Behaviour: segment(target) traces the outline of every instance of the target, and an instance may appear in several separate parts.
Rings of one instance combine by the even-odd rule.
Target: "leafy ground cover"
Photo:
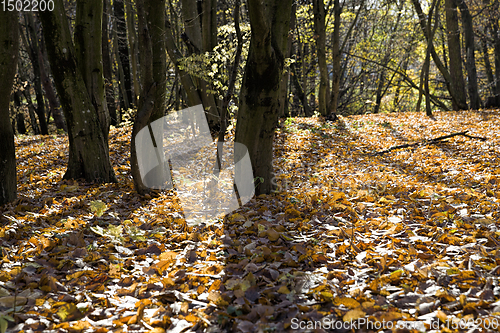
[[[173,191],[139,197],[133,190],[128,159],[130,127],[111,130],[110,155],[120,183],[97,185],[62,180],[67,153],[67,139],[63,136],[30,136],[16,139],[19,199],[0,210],[0,331],[109,332],[266,332],[330,330],[359,331],[396,330],[396,323],[414,324],[413,331],[497,331],[500,326],[500,232],[498,228],[500,189],[500,128],[498,111],[436,113],[436,121],[414,113],[367,115],[342,118],[340,123],[325,122],[320,119],[287,119],[281,125],[276,137],[275,158],[277,193],[258,197],[228,216],[191,227],[184,222],[179,202]],[[376,152],[398,145],[463,131],[487,141],[461,136],[374,156]]]

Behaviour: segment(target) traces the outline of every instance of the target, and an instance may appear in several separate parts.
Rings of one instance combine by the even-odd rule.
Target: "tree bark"
[[[453,80],[449,71],[448,70],[446,65],[442,62],[433,45],[431,42],[430,46],[430,50],[433,61],[445,80],[447,89],[451,97],[454,104],[459,109],[467,109],[467,103],[463,101],[465,97],[465,89],[461,94],[452,83]],[[428,34],[426,24],[427,20],[418,0],[412,0],[412,4],[413,4],[419,18],[419,22],[424,35],[427,41]],[[443,47],[443,52],[445,52],[445,47]],[[446,57],[444,57],[444,58],[446,62]]]
[[[127,27],[125,19],[125,12],[123,0],[113,0],[113,6],[115,18],[116,32],[118,48],[118,54],[120,61],[121,67],[123,70],[123,78],[124,92],[126,96],[126,103],[125,107],[126,109],[130,108],[133,101],[132,90],[130,67],[129,54],[129,49],[127,41]]]
[[[108,29],[109,19],[109,0],[104,0],[103,3],[102,35],[102,45],[103,67],[103,71],[105,88],[106,102],[110,119],[110,125],[116,126],[119,122],[117,116],[117,107],[115,101],[115,96],[113,84],[112,64],[111,57],[110,44],[111,36]]]
[[[212,13],[203,13],[203,4],[201,14],[198,10],[198,2],[195,0],[182,0],[182,14],[184,22],[185,32],[183,38],[188,47],[189,54],[205,52],[210,52],[215,45],[212,45],[214,41],[213,32],[213,24],[211,19]],[[199,78],[194,78],[199,88],[199,95],[203,103],[208,124],[213,138],[217,137],[220,119],[220,114],[213,94],[209,93],[210,87],[209,83]],[[207,16],[211,17],[204,20],[202,19]],[[203,0],[211,2],[213,0]],[[203,26],[204,23],[209,26]],[[204,41],[204,37],[208,39]]]
[[[329,99],[327,95],[329,82],[328,75],[328,70],[326,60],[326,33],[325,18],[326,14],[323,0],[313,0],[314,24],[316,46],[318,57],[318,64],[320,75],[319,94],[319,106],[318,104],[319,113],[324,116],[328,115],[329,106],[328,105]]]
[[[0,187],[0,206],[1,206],[16,199],[17,195],[16,163],[14,137],[13,129],[10,120],[9,109],[10,97],[16,71],[19,43],[18,12],[0,11],[0,148]]]
[[[102,28],[103,6],[102,0],[86,0],[84,1],[77,1],[76,18],[74,34],[75,48],[77,65],[82,76],[91,102],[98,115],[102,133],[105,141],[107,143],[109,133],[110,119],[105,96],[105,90],[103,73],[102,52]]]
[[[42,89],[40,68],[38,59],[39,51],[38,38],[34,26],[33,18],[31,13],[25,13],[24,15],[28,36],[22,35],[22,39],[28,53],[32,66],[34,77],[33,82],[37,103],[35,110],[39,120],[41,135],[48,135],[48,129],[47,125],[44,98]]]
[[[333,52],[332,67],[332,86],[331,91],[330,112],[336,115],[338,105],[341,71],[341,60],[340,37],[340,27],[341,13],[342,9],[339,0],[334,0],[334,25],[332,35],[332,48]]]
[[[43,38],[41,38],[42,42],[40,46],[39,50],[40,72],[42,84],[45,92],[45,95],[48,101],[50,109],[52,113],[56,127],[56,128],[67,132],[67,128],[61,109],[60,103],[56,94],[54,90],[54,86],[51,79],[47,74],[46,67],[48,68],[49,66],[45,49],[45,45],[43,42]],[[51,70],[47,69],[49,71]]]
[[[75,51],[70,32],[69,26],[64,7],[62,2],[55,1],[54,11],[46,11],[40,12],[40,16],[52,71],[56,87],[67,122],[69,142],[69,155],[68,166],[64,179],[77,179],[82,178],[90,182],[116,182],[115,174],[109,160],[108,145],[104,138],[98,115],[91,101],[83,78],[77,65]]]
[[[278,95],[286,45],[291,13],[292,0],[248,0],[248,9],[252,34],[242,87],[240,108],[238,112],[235,141],[246,146],[253,167],[254,179],[258,179],[256,191],[256,195],[270,193],[276,188],[273,179],[273,145],[274,131],[277,125],[279,105]],[[246,152],[238,148],[239,144],[235,149],[235,161],[241,160]],[[236,170],[236,177],[242,177],[237,173],[242,171]]]
[[[142,89],[139,101],[137,114],[135,119],[132,133],[131,148],[131,171],[136,191],[140,194],[148,193],[149,189],[144,182],[140,172],[138,158],[138,150],[136,146],[136,137],[140,130],[147,126],[152,122],[163,117],[165,110],[165,99],[166,85],[165,78],[166,72],[165,45],[163,41],[165,33],[165,2],[156,0],[138,0],[137,3],[139,35],[139,44],[141,51],[140,55],[141,83]],[[162,178],[165,173],[163,161],[159,166],[158,172],[162,173]],[[141,154],[145,148],[151,151],[151,147],[141,147]]]
[[[481,106],[481,102],[478,89],[477,73],[475,59],[475,46],[473,24],[473,20],[465,0],[457,0],[461,15],[462,25],[464,31],[466,54],[466,60],[467,78],[468,76],[467,84],[471,109],[478,110]]]
[[[130,57],[132,76],[134,96],[136,98],[132,101],[136,106],[140,93],[140,81],[138,69],[138,64],[137,57],[139,54],[139,49],[137,43],[137,37],[135,19],[134,17],[135,15],[132,4],[129,0],[125,2],[126,15],[127,29],[127,33],[130,50]]]
[[[446,24],[449,59],[449,63],[451,80],[450,84],[452,88],[456,93],[457,100],[453,100],[453,110],[467,109],[466,94],[462,68],[462,62],[460,40],[460,33],[458,21],[457,8],[456,0],[445,0]]]

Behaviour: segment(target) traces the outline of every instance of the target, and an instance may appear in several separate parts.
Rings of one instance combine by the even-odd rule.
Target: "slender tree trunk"
[[[137,57],[139,54],[139,49],[137,43],[137,37],[135,21],[135,13],[133,9],[132,2],[128,1],[125,1],[126,16],[129,46],[131,51],[130,53],[130,57],[132,76],[133,83],[134,97],[133,103],[136,105],[140,94],[140,82],[138,68],[138,61]]]
[[[9,109],[10,97],[16,71],[19,43],[18,12],[0,11],[0,148],[0,206],[1,206],[16,199],[17,195],[16,160],[15,154],[14,133],[10,120]]]
[[[180,79],[182,87],[187,96],[187,102],[188,106],[195,106],[203,103],[200,95],[192,78],[189,74],[179,68],[179,60],[183,57],[182,54],[178,48],[176,42],[174,38],[173,31],[170,21],[166,19],[165,24],[165,30],[166,48],[170,59],[173,63],[176,69],[176,71]]]
[[[457,93],[456,97],[458,100],[453,102],[453,109],[456,110],[463,109],[463,105],[467,109],[465,85],[463,76],[460,40],[460,33],[458,20],[456,0],[445,0],[446,21],[448,48],[450,67],[451,85],[453,90]]]
[[[465,98],[465,89],[461,92],[456,89],[455,85],[451,85],[453,80],[451,75],[447,68],[446,61],[446,54],[444,58],[445,63],[442,62],[433,45],[431,42],[431,48],[430,50],[432,58],[436,66],[442,75],[445,81],[447,89],[452,99],[452,102],[456,105],[458,109],[467,109],[467,105]],[[412,0],[412,4],[413,4],[419,18],[419,22],[424,35],[426,39],[429,34],[426,29],[426,19],[425,15],[422,10],[421,6],[418,0]],[[443,52],[446,53],[446,48],[443,46]]]
[[[53,11],[46,11],[40,12],[40,18],[42,23],[45,40],[47,44],[47,49],[56,86],[67,122],[69,142],[69,154],[68,167],[64,179],[77,179],[81,178],[93,182],[114,182],[116,179],[109,160],[108,145],[104,138],[98,115],[90,99],[84,80],[76,62],[76,56],[63,3],[55,0],[55,6]]]
[[[492,27],[494,42],[495,76],[495,104],[500,107],[500,31],[499,27],[498,20],[493,20]]]
[[[106,102],[110,119],[110,125],[115,126],[119,124],[117,113],[117,107],[115,101],[115,96],[113,84],[113,78],[110,45],[111,36],[108,29],[109,23],[109,0],[104,0],[103,3],[102,35],[102,45],[103,67],[103,71],[105,88]]]
[[[124,93],[126,97],[125,108],[126,109],[130,108],[133,101],[132,93],[132,89],[130,68],[129,53],[129,49],[127,41],[127,27],[125,19],[125,10],[123,0],[113,0],[113,6],[115,19],[116,33],[118,48],[119,65],[123,71],[123,77],[119,78],[123,81],[124,89]]]
[[[323,0],[313,0],[314,24],[316,46],[318,57],[318,64],[320,75],[319,96],[319,113],[324,116],[327,116],[329,112],[329,108],[328,104],[329,100],[327,94],[329,82],[328,75],[328,70],[326,60],[326,33],[325,18],[326,14]]]
[[[23,113],[18,111],[16,115],[16,125],[18,133],[23,135],[27,133],[26,127],[25,124],[24,114]]]
[[[150,120],[153,121],[162,117],[166,114],[166,93],[167,89],[166,82],[166,54],[165,50],[166,46],[165,39],[165,0],[150,0],[146,2],[146,16],[149,26],[149,31],[151,35],[152,47],[152,60],[153,81],[155,85],[154,106]]]
[[[341,71],[341,59],[340,38],[340,29],[341,13],[342,9],[339,0],[334,0],[334,23],[332,35],[332,48],[333,52],[332,67],[332,85],[331,94],[330,109],[331,113],[336,114],[338,105]]]
[[[468,76],[467,84],[470,102],[470,107],[475,110],[479,109],[481,106],[481,102],[478,89],[477,74],[475,59],[475,47],[473,23],[471,14],[465,0],[457,0],[461,15],[463,29],[465,40],[467,78]]]
[[[37,103],[35,110],[39,120],[41,135],[48,135],[48,129],[47,125],[44,98],[42,89],[40,68],[38,59],[39,51],[38,38],[34,26],[33,18],[31,13],[25,13],[24,17],[28,36],[21,34],[23,42],[29,55],[34,75],[33,82]]]
[[[282,76],[280,84],[280,109],[279,113],[280,117],[289,117],[290,113],[288,108],[289,104],[288,102],[289,98],[289,84],[291,76],[291,64],[286,72]],[[292,12],[290,24],[290,29],[292,32],[295,28],[296,20],[296,3],[292,3]],[[289,33],[287,43],[286,58],[291,58],[292,49],[293,43],[293,35]]]
[[[482,40],[481,43],[484,62],[485,66],[485,70],[488,83],[488,86],[493,88],[489,91],[493,92],[495,89],[495,80],[493,75],[493,71],[492,69],[488,51],[488,48],[486,40]]]
[[[67,127],[62,113],[60,104],[53,84],[51,78],[47,74],[46,66],[50,73],[50,66],[47,57],[45,47],[43,40],[43,36],[41,36],[41,41],[39,49],[39,54],[38,58],[40,62],[39,65],[40,70],[41,80],[50,109],[53,116],[56,128],[67,132]]]
[[[211,13],[198,13],[198,4],[196,0],[182,0],[182,15],[184,20],[185,32],[182,37],[186,43],[190,54],[203,52],[212,50],[213,36],[212,27]],[[209,93],[210,87],[209,83],[201,79],[195,79],[199,88],[199,94],[203,103],[208,124],[214,139],[216,136],[219,128],[220,116],[216,101],[213,95]],[[206,21],[207,27],[202,26],[204,14],[209,16]],[[205,35],[208,40],[204,41],[202,30],[206,30]],[[204,0],[210,2],[213,0]]]
[[[31,100],[31,95],[29,91],[30,89],[29,84],[23,91],[17,90],[14,96],[15,101],[18,105],[22,106],[23,95],[26,100],[26,104],[28,111],[31,126],[34,134],[37,135],[41,134],[41,133],[37,120],[36,111]]]
[[[258,179],[256,191],[256,195],[271,193],[274,189],[275,185],[273,181],[273,145],[274,131],[277,125],[279,105],[278,94],[285,53],[291,13],[292,0],[248,0],[248,8],[252,33],[246,67],[242,85],[241,102],[238,114],[235,141],[246,146],[253,167],[254,179]],[[241,160],[246,152],[236,146],[235,151],[235,161]],[[237,173],[242,171],[236,170],[236,177],[242,177]]]

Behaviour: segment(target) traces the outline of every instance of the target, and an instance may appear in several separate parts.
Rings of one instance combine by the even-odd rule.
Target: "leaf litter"
[[[16,138],[19,199],[0,210],[0,330],[15,332],[251,332],[314,331],[314,325],[324,328],[365,319],[365,325],[352,330],[372,331],[366,322],[392,324],[401,321],[419,323],[418,329],[448,332],[454,323],[457,331],[498,330],[500,319],[500,249],[499,211],[500,187],[498,110],[475,112],[437,112],[435,121],[415,113],[385,114],[344,117],[338,124],[316,118],[287,120],[278,128],[274,147],[277,193],[257,197],[229,215],[191,227],[185,223],[179,201],[174,192],[154,192],[141,198],[133,190],[128,158],[130,127],[112,129],[110,136],[110,156],[120,183],[99,185],[63,180],[67,151],[67,138],[57,135]],[[465,130],[473,136],[488,138],[485,142],[458,136],[432,144],[394,150],[378,157],[372,154],[396,145],[415,142]]]

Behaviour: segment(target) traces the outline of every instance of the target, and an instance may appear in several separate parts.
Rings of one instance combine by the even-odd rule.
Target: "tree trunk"
[[[447,68],[446,63],[444,64],[439,57],[432,43],[430,45],[431,49],[430,50],[432,58],[436,66],[442,75],[445,81],[447,89],[452,99],[452,102],[456,105],[458,109],[467,109],[467,102],[463,102],[465,97],[465,89],[460,93],[452,83],[453,80],[451,75]],[[427,41],[427,36],[429,35],[427,31],[425,14],[423,13],[422,9],[418,0],[412,0],[412,4],[413,4],[419,18],[419,22],[424,35]],[[443,45],[443,52],[447,51]],[[446,62],[446,55],[444,58]]]
[[[282,76],[280,84],[280,94],[279,96],[280,100],[280,104],[279,117],[290,117],[289,104],[289,92],[290,88],[289,84],[291,77],[292,66],[290,65],[286,72]],[[293,34],[289,34],[288,36],[286,53],[285,58],[291,58],[293,42]],[[297,4],[293,2],[292,7],[292,12],[290,24],[290,29],[292,32],[295,28],[296,20],[296,10]]]
[[[115,101],[115,94],[113,84],[112,63],[111,59],[110,42],[111,36],[108,29],[109,19],[109,0],[104,0],[103,3],[102,35],[102,45],[103,67],[103,71],[105,88],[106,102],[110,119],[110,125],[115,126],[119,124],[117,113],[117,107]]]
[[[118,48],[118,56],[120,60],[119,62],[123,71],[123,77],[119,78],[123,80],[124,92],[126,96],[125,110],[126,109],[130,108],[133,101],[132,92],[131,75],[130,71],[129,50],[127,40],[127,27],[125,19],[125,12],[123,0],[114,0],[113,3],[114,14],[115,16],[116,33]]]
[[[211,18],[206,20],[208,27],[202,26],[203,18],[205,14],[211,17],[211,13],[200,13],[198,10],[198,2],[195,0],[182,0],[182,12],[185,28],[185,34],[183,34],[183,38],[187,45],[190,54],[196,53],[207,52],[211,51],[215,45],[211,45],[214,42],[212,29],[213,29]],[[194,78],[199,88],[199,94],[203,103],[208,124],[214,138],[217,136],[219,127],[219,111],[214,96],[209,92],[210,88],[210,84],[202,79]],[[205,42],[203,37],[209,38]],[[209,30],[204,33],[201,32],[204,30]],[[210,2],[213,0],[204,0]]]
[[[41,135],[47,135],[48,131],[43,91],[42,92],[41,76],[38,56],[39,52],[38,38],[34,26],[33,18],[31,13],[25,13],[24,15],[28,36],[28,37],[22,34],[22,39],[31,60],[34,77],[33,82],[37,103],[35,110],[39,120]]]
[[[138,41],[141,51],[140,56],[141,82],[142,90],[140,96],[137,115],[133,127],[131,145],[131,172],[133,177],[135,190],[140,194],[145,194],[150,190],[144,182],[140,173],[138,157],[138,150],[136,146],[136,137],[140,130],[147,126],[152,122],[163,117],[165,110],[165,97],[166,86],[165,79],[166,71],[165,46],[163,41],[165,33],[165,2],[156,0],[138,0],[137,3],[139,35]],[[163,179],[167,170],[164,169],[164,161],[162,160],[157,170]],[[151,150],[152,147],[145,146],[140,148],[142,155],[145,149]],[[165,157],[161,154],[160,159]],[[151,154],[156,154],[152,150]]]
[[[23,112],[19,112],[19,110],[16,115],[16,125],[18,133],[19,134],[25,135],[27,133],[26,129],[24,116]]]
[[[500,107],[500,34],[498,20],[493,20],[492,28],[493,32],[494,43],[495,75],[495,104]]]
[[[46,11],[40,12],[40,16],[52,71],[56,87],[67,122],[69,142],[69,155],[68,166],[64,179],[77,179],[82,178],[90,182],[115,182],[116,180],[113,169],[110,164],[108,151],[108,142],[104,138],[98,115],[89,97],[85,83],[77,65],[75,51],[71,36],[68,22],[62,1],[55,1],[54,11]],[[95,18],[100,22],[100,18]]]
[[[492,92],[496,89],[494,88],[495,84],[495,80],[493,75],[493,71],[491,65],[488,49],[487,41],[483,39],[481,42],[485,70],[488,84],[488,87],[492,87],[490,90],[490,95],[492,95]]]
[[[463,76],[460,40],[460,33],[458,20],[456,0],[445,0],[446,21],[449,62],[451,81],[450,83],[456,94],[457,101],[453,100],[453,110],[467,109],[465,85]]]
[[[105,90],[103,73],[102,52],[102,28],[103,6],[102,0],[86,0],[84,1],[77,1],[76,17],[74,35],[76,58],[78,68],[83,77],[84,82],[91,102],[98,115],[102,133],[105,142],[108,142],[110,120],[105,97]]]
[[[56,128],[67,132],[67,127],[61,110],[59,101],[55,91],[54,90],[54,86],[51,79],[47,74],[46,69],[46,65],[49,69],[49,64],[46,53],[45,49],[45,45],[43,42],[43,35],[41,39],[42,43],[40,45],[38,58],[40,62],[40,72],[42,84],[45,92],[45,95],[48,101],[51,112],[53,116]]]
[[[341,59],[340,38],[340,27],[341,13],[342,9],[339,0],[334,0],[334,23],[332,35],[332,48],[333,52],[332,67],[332,83],[331,94],[330,109],[330,113],[336,114],[338,105],[341,71]]]
[[[137,43],[137,37],[135,21],[135,15],[131,1],[126,1],[125,3],[128,41],[129,41],[130,53],[130,57],[132,76],[133,83],[134,97],[133,103],[136,105],[140,94],[140,82],[138,68],[138,62],[137,57],[139,54],[139,49]]]
[[[253,168],[254,179],[258,179],[256,190],[256,195],[270,193],[276,188],[273,179],[273,145],[274,131],[277,125],[279,105],[278,95],[284,59],[283,55],[286,49],[291,13],[292,0],[248,0],[248,9],[252,33],[249,50],[242,87],[240,108],[238,114],[235,138],[235,142],[241,143],[247,148]],[[237,145],[235,149],[235,161],[241,160],[246,152]],[[241,170],[236,170],[236,179],[242,177]]]
[[[147,0],[146,3],[146,17],[149,27],[149,31],[151,35],[152,47],[152,58],[148,61],[152,61],[153,81],[155,85],[154,106],[151,116],[149,120],[151,122],[160,118],[166,114],[166,93],[167,89],[166,82],[166,54],[165,50],[166,46],[165,39],[165,0]],[[146,89],[150,88],[142,87]]]
[[[318,57],[318,64],[320,75],[319,96],[319,113],[324,116],[328,115],[329,108],[328,105],[329,99],[327,95],[329,82],[328,75],[328,70],[326,60],[326,34],[325,17],[326,15],[323,0],[313,0],[314,24],[316,46]]]
[[[10,121],[9,109],[10,97],[16,71],[19,43],[18,13],[13,11],[0,11],[0,148],[0,188],[0,206],[1,206],[16,199],[17,194],[16,163],[14,136],[12,125]]]
[[[477,75],[475,59],[475,46],[473,24],[472,17],[465,0],[458,0],[458,6],[460,10],[465,39],[466,56],[467,82],[471,109],[478,110],[481,106],[481,102],[478,89]]]

